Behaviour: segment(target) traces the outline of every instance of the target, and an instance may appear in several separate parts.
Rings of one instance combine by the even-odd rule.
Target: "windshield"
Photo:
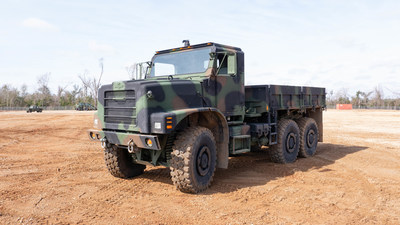
[[[198,49],[190,51],[172,53],[168,54],[156,55],[153,60],[153,64],[150,75],[151,77],[158,76],[174,75],[185,74],[200,73],[205,72],[208,67],[210,56],[211,48],[206,48],[202,49]]]

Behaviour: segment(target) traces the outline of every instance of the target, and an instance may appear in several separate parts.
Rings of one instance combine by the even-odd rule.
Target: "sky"
[[[189,39],[191,44],[214,42],[239,47],[245,52],[245,64],[246,84],[276,84],[326,87],[327,91],[346,92],[353,96],[357,90],[370,91],[377,87],[382,88],[385,97],[400,96],[400,1],[352,0],[314,0],[282,1],[278,0],[216,1],[207,0],[197,1],[117,1],[87,0],[83,1],[31,0],[2,0],[0,12],[0,86],[7,84],[19,88],[25,83],[31,93],[38,88],[37,79],[44,74],[49,73],[49,87],[54,94],[59,86],[69,89],[75,84],[81,84],[78,75],[99,76],[100,72],[99,60],[103,58],[104,72],[101,83],[106,84],[119,80],[129,79],[126,67],[136,62],[149,61],[156,51],[182,46],[182,40]]]

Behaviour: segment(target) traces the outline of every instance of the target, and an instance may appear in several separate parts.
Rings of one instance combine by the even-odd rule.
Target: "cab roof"
[[[190,45],[185,47],[179,47],[165,50],[157,51],[156,50],[156,55],[161,54],[167,53],[174,52],[191,49],[201,48],[203,47],[214,46],[217,48],[224,49],[228,49],[236,51],[241,51],[241,49],[240,48],[227,45],[220,44],[212,42],[206,42],[208,43],[203,43],[194,45]]]

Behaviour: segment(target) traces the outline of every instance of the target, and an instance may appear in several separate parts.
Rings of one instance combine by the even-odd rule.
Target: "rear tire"
[[[121,178],[128,178],[137,176],[143,173],[146,166],[144,165],[134,163],[132,158],[126,149],[119,148],[115,145],[110,147],[106,147],[104,151],[104,159],[108,170],[113,176]]]
[[[261,146],[257,144],[253,145],[251,145],[251,152],[262,152],[263,150],[262,151],[262,146]]]
[[[174,184],[180,191],[190,193],[197,193],[206,189],[211,185],[216,167],[216,145],[214,137],[212,133],[208,128],[202,127],[190,127],[180,134],[174,143],[173,150],[171,154],[170,169],[171,178]]]
[[[268,151],[270,158],[273,162],[286,164],[287,163],[291,163],[296,161],[299,150],[300,144],[299,126],[293,120],[287,119],[281,119],[278,123],[278,143],[272,146]]]
[[[313,156],[316,152],[318,142],[319,132],[317,124],[314,119],[305,117],[303,118],[302,118],[297,121],[300,131],[300,145],[299,156],[305,158]]]

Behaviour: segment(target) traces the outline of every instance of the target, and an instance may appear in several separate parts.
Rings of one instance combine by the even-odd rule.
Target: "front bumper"
[[[140,148],[156,150],[161,150],[160,143],[157,135],[147,135],[135,133],[129,133],[109,131],[93,130],[88,130],[89,139],[95,141],[105,141],[112,144],[127,146],[132,144]]]

